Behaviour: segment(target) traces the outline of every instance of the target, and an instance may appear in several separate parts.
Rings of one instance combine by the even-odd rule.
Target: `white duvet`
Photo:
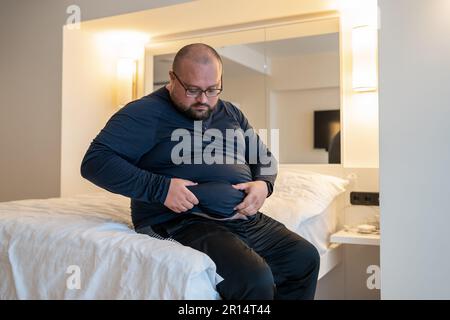
[[[114,194],[100,193],[95,195],[85,195],[69,198],[60,198],[40,200],[28,200],[0,203],[0,299],[219,299],[215,286],[220,279],[216,277],[216,267],[212,260],[205,254],[174,242],[160,240],[136,233],[130,228],[129,199]]]

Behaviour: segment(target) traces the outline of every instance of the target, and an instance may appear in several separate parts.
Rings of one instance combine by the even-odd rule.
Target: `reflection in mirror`
[[[220,97],[233,103],[242,110],[255,129],[279,129],[279,163],[300,163],[317,164],[340,163],[340,84],[339,61],[339,33],[326,34],[255,43],[242,44],[216,48],[223,59],[224,65],[223,82],[224,90]],[[168,72],[171,68],[174,54],[154,56],[154,90],[168,83]]]
[[[153,88],[155,91],[159,89],[169,83],[169,71],[172,70],[172,65],[175,55],[175,53],[171,54],[158,55],[154,56],[153,69],[153,73],[154,84]]]

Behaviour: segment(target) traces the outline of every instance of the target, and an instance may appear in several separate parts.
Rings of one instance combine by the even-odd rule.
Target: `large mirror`
[[[223,80],[224,88],[221,98],[232,102],[242,110],[255,129],[279,129],[279,163],[319,164],[340,163],[340,129],[340,84],[339,33],[319,34],[268,41],[252,42],[222,46],[213,45],[223,58],[224,66]],[[154,55],[154,90],[168,83],[168,75],[175,53]]]

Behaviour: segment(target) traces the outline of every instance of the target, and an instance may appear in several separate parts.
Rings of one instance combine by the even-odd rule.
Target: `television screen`
[[[319,149],[324,149],[328,151],[330,144],[332,140],[340,131],[340,109],[336,110],[326,110],[314,111],[314,148]]]

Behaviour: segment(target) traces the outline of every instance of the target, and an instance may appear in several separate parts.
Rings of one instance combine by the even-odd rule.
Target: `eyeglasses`
[[[191,97],[197,97],[201,95],[203,93],[205,93],[206,97],[216,97],[223,91],[222,76],[221,79],[221,83],[222,87],[220,88],[209,88],[205,90],[203,90],[199,88],[187,88],[184,83],[180,80],[176,73],[172,71],[173,74],[185,90],[185,92],[186,96]]]

